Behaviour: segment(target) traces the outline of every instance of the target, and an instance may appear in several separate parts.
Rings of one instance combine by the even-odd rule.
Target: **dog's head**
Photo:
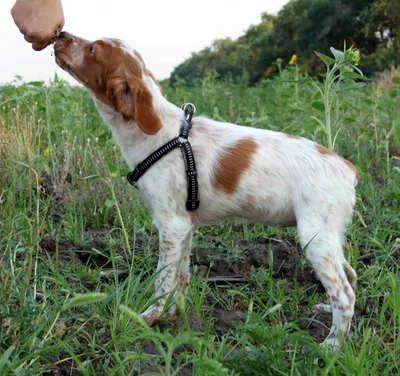
[[[161,121],[154,109],[152,95],[144,80],[145,75],[150,77],[141,56],[124,42],[116,39],[103,39],[92,42],[75,36],[62,31],[54,46],[56,63],[91,91],[94,96],[103,103],[111,107],[116,111],[122,114],[125,120],[134,120],[142,131],[148,134],[156,134],[161,128]]]

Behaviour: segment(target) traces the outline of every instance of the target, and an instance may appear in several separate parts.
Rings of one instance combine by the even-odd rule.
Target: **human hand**
[[[25,40],[32,44],[32,48],[37,51],[43,50],[46,46],[50,44],[55,37],[59,35],[64,25],[64,18],[61,0],[17,0],[11,11],[12,16],[16,25],[24,36]]]

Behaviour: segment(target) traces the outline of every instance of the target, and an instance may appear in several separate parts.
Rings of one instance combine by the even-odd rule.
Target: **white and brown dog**
[[[355,202],[355,189],[359,176],[352,164],[326,148],[307,139],[276,132],[214,121],[206,118],[195,117],[190,137],[197,166],[200,199],[201,203],[197,211],[191,212],[186,210],[187,185],[185,168],[180,151],[174,150],[156,163],[140,178],[138,185],[142,199],[151,213],[154,225],[159,229],[160,253],[158,267],[161,272],[154,286],[161,299],[141,314],[148,324],[152,324],[162,315],[169,292],[184,293],[188,289],[190,253],[193,232],[198,226],[232,218],[241,218],[273,226],[297,226],[301,245],[305,250],[306,256],[326,290],[331,305],[319,304],[316,308],[331,312],[333,317],[331,330],[325,342],[334,345],[338,344],[341,335],[347,335],[354,312],[356,273],[346,260],[343,251],[345,231],[351,219]],[[163,96],[157,83],[146,67],[139,53],[120,40],[103,39],[92,42],[63,32],[54,45],[57,64],[75,78],[89,90],[99,111],[108,123],[128,165],[132,169],[150,154],[177,135],[184,115],[183,110],[168,102]],[[177,309],[173,306],[168,313],[174,315]]]

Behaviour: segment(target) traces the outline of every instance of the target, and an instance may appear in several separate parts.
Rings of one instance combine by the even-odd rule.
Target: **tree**
[[[344,42],[349,46],[357,47],[362,53],[361,69],[367,74],[384,69],[394,62],[400,63],[400,0],[290,0],[276,16],[263,13],[259,24],[250,26],[244,35],[235,40],[229,38],[217,40],[211,46],[195,54],[176,68],[169,79],[172,83],[176,75],[191,83],[196,78],[201,78],[210,72],[215,71],[223,78],[227,76],[240,77],[246,72],[250,85],[269,75],[271,65],[280,57],[287,62],[294,53],[300,57],[300,63],[306,65],[311,73],[320,73],[322,66],[320,60],[315,57],[314,50],[328,53],[331,46],[341,50]]]

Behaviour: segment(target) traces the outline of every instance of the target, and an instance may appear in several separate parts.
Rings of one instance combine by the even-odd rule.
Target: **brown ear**
[[[147,134],[152,135],[156,134],[162,127],[161,120],[157,114],[153,106],[152,99],[152,94],[141,79],[132,80],[130,86],[133,93],[134,120],[142,131]]]
[[[116,110],[122,114],[124,118],[134,120],[142,131],[147,134],[152,135],[156,134],[162,127],[161,120],[155,112],[152,102],[152,95],[141,79],[134,79],[125,77],[114,77],[109,79],[107,85],[107,95],[113,103]]]

